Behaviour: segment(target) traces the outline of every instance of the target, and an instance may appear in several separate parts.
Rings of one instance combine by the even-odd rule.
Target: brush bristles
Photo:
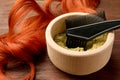
[[[66,45],[69,49],[70,48],[83,47],[85,50],[86,48],[87,40],[79,39],[80,38],[75,38],[68,36],[67,37]]]
[[[67,29],[71,28],[85,25],[90,24],[97,22],[104,21],[104,18],[100,17],[96,15],[90,14],[82,16],[76,16],[65,20],[66,24],[66,29]],[[101,15],[102,15],[102,11],[101,13],[98,14]],[[104,15],[104,14],[103,13],[103,15]]]

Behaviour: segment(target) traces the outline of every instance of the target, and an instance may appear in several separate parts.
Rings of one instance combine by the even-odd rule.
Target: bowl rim
[[[114,41],[114,35],[115,35],[113,31],[109,32],[107,36],[107,38],[104,44],[101,46],[97,48],[92,50],[82,51],[81,52],[77,51],[69,50],[62,47],[57,44],[53,39],[51,35],[51,29],[53,24],[60,19],[64,17],[75,15],[86,15],[90,13],[76,12],[73,12],[69,13],[63,14],[57,17],[51,21],[48,25],[46,29],[45,38],[46,36],[46,44],[51,45],[49,46],[55,49],[55,50],[64,55],[70,56],[74,56],[78,57],[83,56],[81,57],[85,56],[89,56],[96,55],[96,53],[99,53],[108,47],[110,44],[111,43]]]

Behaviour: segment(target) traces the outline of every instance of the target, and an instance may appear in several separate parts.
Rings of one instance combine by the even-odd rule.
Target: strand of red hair
[[[72,12],[83,12],[95,14],[96,12],[96,10],[95,10],[98,5],[99,5],[100,1],[101,0],[91,0],[93,1],[89,0],[46,0],[46,4],[45,7],[46,11],[50,13],[51,14],[55,12],[59,12],[57,8],[59,8],[57,5],[55,9],[54,7],[54,12],[51,12],[50,4],[51,6],[52,2],[56,1],[61,3],[60,4],[59,6],[61,6],[61,10],[62,14]],[[56,14],[59,15],[61,14]]]
[[[46,50],[45,36],[45,32],[46,28],[50,21],[56,17],[51,10],[51,5],[55,0],[51,0],[46,0],[44,11],[38,4],[35,0],[17,0],[15,4],[13,6],[10,12],[9,17],[9,29],[8,33],[5,34],[0,36],[0,80],[12,80],[8,78],[7,78],[4,72],[5,72],[4,67],[8,65],[9,63],[13,62],[13,64],[15,64],[14,61],[16,60],[22,62],[24,62],[30,66],[30,73],[21,80],[34,80],[35,74],[35,67],[34,62],[37,56],[39,56],[41,52]],[[60,5],[61,9],[62,14],[70,12],[81,12],[94,13],[96,12],[95,9],[99,3],[101,1],[99,0],[56,0],[57,1],[59,2],[59,7]],[[55,12],[59,9],[55,9],[54,12]],[[58,4],[57,6],[54,8],[58,8]],[[57,15],[60,15],[61,13],[60,14]]]

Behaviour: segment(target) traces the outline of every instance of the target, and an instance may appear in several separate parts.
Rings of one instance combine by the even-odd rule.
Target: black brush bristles
[[[84,15],[75,17],[68,19],[66,19],[66,29],[70,29],[71,28],[85,25],[94,23],[106,20],[96,15],[90,14],[87,15]],[[86,49],[87,51],[87,44],[88,40],[82,39],[83,38],[74,37],[70,35],[67,34],[67,31],[66,34],[67,38],[66,42],[66,46],[69,48],[83,47],[85,51]],[[105,15],[104,12],[103,15]],[[91,43],[90,47],[92,45]]]
[[[86,47],[87,41],[87,40],[77,38],[69,36],[67,36],[66,46],[69,48],[70,48],[83,47],[85,51],[86,49],[87,51],[87,45]]]
[[[105,18],[103,18],[103,16],[101,16],[102,14],[105,15],[104,12],[99,12],[99,14],[98,14],[99,16],[96,15],[93,15],[94,14],[82,15],[82,16],[76,16],[65,20],[65,23],[66,23],[66,29],[73,28],[73,27],[82,26],[82,25],[87,25],[88,24],[96,23],[96,22],[104,21],[105,20]],[[100,17],[101,16],[101,17]]]

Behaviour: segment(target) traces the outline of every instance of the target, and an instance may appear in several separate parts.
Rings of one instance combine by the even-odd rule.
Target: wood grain
[[[61,71],[54,66],[49,59],[47,53],[43,53],[38,61],[36,65],[36,76],[35,80],[120,80],[120,29],[119,29],[115,31],[116,36],[115,38],[114,45],[111,58],[110,59],[110,60],[106,66],[100,70],[92,74],[84,76],[77,76],[68,74]],[[105,10],[107,18],[108,19],[120,19],[120,8],[119,10],[120,4],[120,0],[101,0],[101,2],[97,10]],[[8,18],[9,12],[12,6],[16,0],[0,0],[0,33],[6,33],[8,30]],[[27,65],[24,65],[18,68],[10,69],[7,70],[6,75],[12,79],[10,80],[19,80],[29,72],[29,69]],[[36,0],[41,3],[42,0]]]

